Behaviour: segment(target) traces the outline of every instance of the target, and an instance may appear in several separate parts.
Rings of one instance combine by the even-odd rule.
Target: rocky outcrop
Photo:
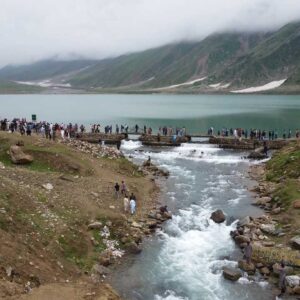
[[[266,159],[268,156],[263,153],[255,151],[253,151],[246,157],[249,159],[259,160]]]
[[[300,209],[300,200],[297,200],[293,202],[293,208],[296,209]]]
[[[300,250],[300,235],[293,237],[290,241],[291,244],[293,248],[298,249],[296,250]]]
[[[163,177],[168,178],[170,174],[169,171],[165,170],[166,169],[159,168],[155,165],[153,164],[148,160],[147,160],[143,163],[142,167],[142,171],[146,174],[150,174],[157,177]]]
[[[218,210],[216,211],[215,211],[212,213],[210,218],[214,221],[214,222],[219,224],[224,222],[226,219],[226,218],[222,210]]]
[[[238,263],[238,267],[242,270],[248,273],[248,275],[254,275],[256,270],[256,268],[254,264],[253,263],[249,263],[249,264],[245,261],[244,260],[240,260]]]
[[[25,164],[29,164],[33,162],[33,157],[30,155],[26,154],[22,151],[21,147],[17,146],[18,145],[13,145],[12,147],[11,145],[9,152],[11,159],[11,160],[14,164],[18,164],[22,165]]]
[[[238,279],[242,277],[242,274],[240,270],[235,268],[225,267],[223,269],[223,274],[224,278],[229,280],[231,281],[235,281],[240,280]]]

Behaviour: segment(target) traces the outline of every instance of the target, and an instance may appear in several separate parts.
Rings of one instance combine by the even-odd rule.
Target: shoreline
[[[291,219],[286,220],[281,214],[285,214],[284,208],[281,208],[282,204],[278,204],[279,200],[274,196],[279,185],[267,180],[268,175],[267,162],[262,163],[250,166],[248,173],[249,177],[257,183],[250,191],[255,193],[251,205],[257,206],[265,213],[261,216],[256,218],[249,216],[242,219],[238,222],[236,231],[231,232],[231,236],[242,252],[248,241],[251,241],[253,249],[252,262],[248,264],[244,259],[238,261],[238,268],[243,272],[247,273],[250,279],[256,273],[260,274],[261,278],[270,284],[274,294],[279,294],[278,281],[281,261],[285,261],[287,277],[286,283],[287,287],[287,294],[292,295],[300,295],[299,279],[300,261],[299,251],[292,245],[290,240],[293,235],[293,229],[294,225]],[[237,270],[226,270],[227,274],[223,274],[225,278],[233,281],[238,280],[241,273]],[[233,274],[236,275],[235,279]]]
[[[96,147],[90,144],[72,141],[65,143],[60,141],[54,142],[34,136],[30,137],[0,132],[0,177],[2,182],[0,188],[1,213],[0,218],[0,233],[5,241],[1,247],[1,253],[7,262],[0,265],[3,270],[3,277],[0,281],[0,297],[5,299],[10,295],[30,300],[43,295],[55,294],[57,289],[62,294],[66,293],[66,299],[74,299],[74,293],[80,294],[83,298],[94,299],[100,294],[114,300],[121,299],[105,281],[111,271],[108,267],[125,259],[124,253],[140,253],[142,239],[171,217],[158,213],[159,186],[154,181],[160,176],[166,176],[159,169],[154,167],[148,170],[141,169],[126,158],[122,158],[116,149],[109,147]],[[130,191],[137,195],[137,214],[132,216],[123,213],[123,198],[114,199],[112,190],[114,182],[124,180]],[[11,163],[8,153],[11,145],[22,145],[23,152],[34,157],[31,164],[18,166]],[[23,249],[18,259],[11,248]],[[13,238],[12,233],[18,227],[18,235]],[[102,234],[108,231],[109,235],[104,238]],[[27,245],[34,248],[34,254],[29,249]],[[23,242],[25,236],[29,244]],[[12,195],[7,199],[1,196]],[[34,233],[28,236],[28,231]],[[83,284],[84,288],[78,288]]]

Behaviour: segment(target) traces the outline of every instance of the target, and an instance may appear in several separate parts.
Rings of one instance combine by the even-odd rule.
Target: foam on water
[[[249,161],[241,156],[225,154],[223,150],[213,145],[183,144],[181,146],[167,151],[153,152],[148,151],[144,152],[135,153],[134,156],[138,158],[145,159],[149,156],[159,162],[170,162],[176,165],[176,160],[187,160],[197,162],[204,162],[214,164],[236,164],[242,162],[249,163]],[[139,148],[141,145],[136,142],[131,142],[130,144],[126,144],[130,142],[125,142],[124,149],[130,150]]]
[[[121,147],[122,150],[134,150],[140,148],[142,145],[143,144],[139,141],[131,141],[133,140],[125,141],[127,140],[122,140]]]

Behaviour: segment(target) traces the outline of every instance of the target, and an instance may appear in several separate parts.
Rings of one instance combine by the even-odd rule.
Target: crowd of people
[[[249,129],[237,128],[229,128],[231,129],[226,128],[222,128],[222,129],[217,131],[217,135],[219,136],[226,137],[243,138],[247,139],[268,140],[276,140],[280,138],[285,139],[289,139],[294,137],[299,138],[300,138],[300,130],[295,130],[294,135],[291,129],[285,130],[287,129],[283,129],[280,133],[277,129],[271,130],[254,129],[252,128],[248,130]],[[214,131],[213,127],[212,127],[208,129],[208,135],[214,135]]]
[[[36,122],[28,121],[25,119],[14,119],[10,121],[8,119],[4,119],[0,121],[0,129],[3,131],[15,132],[19,132],[21,135],[25,135],[30,136],[33,132],[42,136],[46,138],[55,140],[58,135],[63,139],[66,138],[74,138],[78,132],[85,132],[85,126],[83,125],[78,126],[77,122],[74,124],[70,123],[68,124],[60,123],[62,124],[54,123],[50,123],[45,121],[41,122]]]
[[[86,130],[86,128],[82,123],[80,126],[76,123],[74,124],[70,123],[66,124],[65,123],[39,122],[28,121],[24,119],[15,118],[11,120],[5,119],[0,120],[0,130],[5,131],[15,132],[15,131],[19,132],[23,135],[30,135],[33,133],[40,134],[44,137],[51,139],[55,139],[58,135],[62,138],[71,138],[75,137],[77,133],[84,133],[84,132],[112,134],[127,133],[146,134],[150,135],[153,134],[153,129],[145,125],[141,127],[137,124],[130,128],[127,124],[117,125],[116,124],[114,129],[112,125],[107,125],[102,127],[99,123],[90,125],[90,131]],[[290,129],[284,129],[280,131],[276,129],[271,130],[257,129],[252,128],[248,129],[240,128],[228,128],[224,127],[221,129],[216,131],[212,126],[207,131],[208,136],[233,137],[239,139],[243,138],[247,139],[268,140],[275,140],[280,138],[285,139],[296,138],[300,138],[300,130],[293,131]],[[160,126],[157,131],[157,134],[161,136],[183,136],[187,135],[186,127],[176,127]]]

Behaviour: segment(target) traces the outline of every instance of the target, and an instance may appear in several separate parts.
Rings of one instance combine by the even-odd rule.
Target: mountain
[[[137,92],[169,91],[176,92],[228,92],[233,90],[264,85],[274,81],[281,82],[286,79],[285,83],[278,90],[283,92],[300,91],[300,22],[294,22],[287,25],[273,32],[243,33],[235,32],[214,34],[198,42],[186,42],[176,43],[144,51],[101,60],[77,60],[69,61],[47,60],[24,66],[8,66],[0,70],[0,79],[16,81],[34,81],[38,86],[42,80],[46,80],[48,85],[70,85],[72,88],[95,92],[108,92],[112,91]]]
[[[80,72],[70,80],[70,84],[81,87],[102,87],[107,88],[123,86],[128,86],[142,83],[144,87],[162,87],[182,83],[194,79],[207,76],[216,72],[224,70],[240,57],[244,55],[264,38],[264,34],[249,34],[228,33],[212,35],[200,42],[174,44],[137,53],[122,56],[115,59],[104,60],[100,62],[92,67]]]
[[[65,75],[72,72],[79,71],[90,66],[96,62],[93,60],[79,60],[61,61],[54,59],[48,59],[31,64],[18,66],[12,66],[10,65],[0,69],[0,79],[12,80],[17,81],[28,81],[41,80],[51,78],[58,76]]]

